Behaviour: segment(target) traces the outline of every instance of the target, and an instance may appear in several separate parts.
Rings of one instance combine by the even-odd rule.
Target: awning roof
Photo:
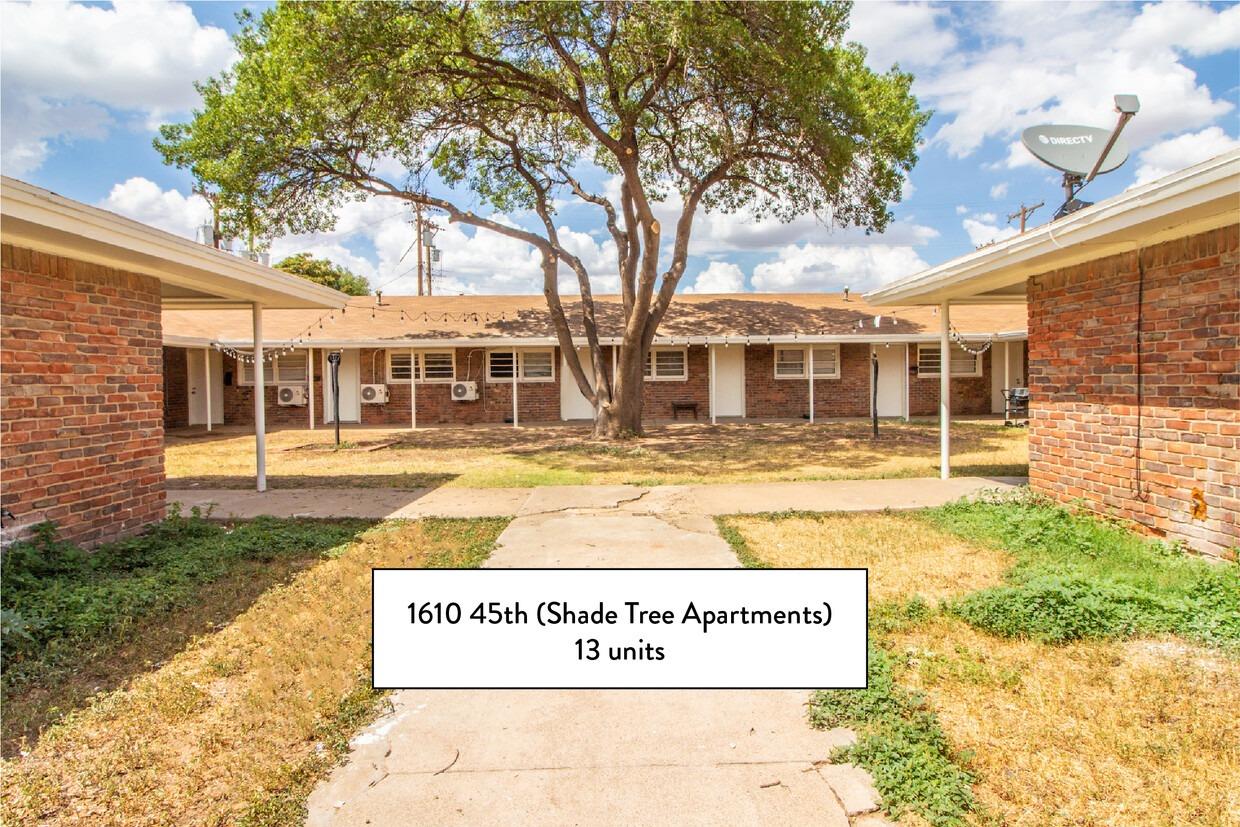
[[[322,311],[274,311],[264,316],[265,341],[276,346],[304,340],[303,345],[342,347],[381,347],[547,345],[557,339],[543,295],[426,296],[384,296],[380,306],[374,296],[350,298],[346,312],[329,322]],[[937,338],[939,326],[934,307],[875,307],[856,294],[815,293],[811,294],[688,294],[677,296],[660,327],[657,341],[681,343],[818,341],[928,341]],[[162,314],[166,345],[191,346],[215,342],[235,347],[251,345],[251,328],[248,313],[227,310],[208,314],[173,310]],[[953,315],[954,327],[967,337],[978,338],[1001,335],[1024,339],[1027,320],[1025,303],[970,308]],[[597,327],[606,344],[618,339],[623,333],[622,303],[616,295],[595,296]],[[564,304],[574,338],[583,342],[580,302],[565,297]]]
[[[241,307],[257,301],[270,308],[332,308],[342,306],[348,297],[335,290],[143,224],[107,211],[78,202],[18,180],[6,177],[0,178],[0,234],[4,242],[159,278],[164,308],[202,308]]]
[[[1240,150],[1235,150],[1100,202],[1061,219],[981,249],[866,294],[866,298],[875,305],[938,304],[944,301],[974,303],[1024,301],[1026,280],[1031,276],[1240,222]]]

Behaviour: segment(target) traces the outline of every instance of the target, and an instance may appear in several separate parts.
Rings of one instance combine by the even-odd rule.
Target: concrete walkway
[[[666,825],[812,824],[833,827],[884,825],[868,775],[855,767],[826,763],[831,750],[855,737],[847,730],[816,731],[805,722],[806,693],[799,691],[438,691],[404,690],[392,695],[393,711],[355,737],[349,761],[315,789],[309,800],[308,825],[379,825],[405,823],[432,825]],[[486,565],[495,567],[619,566],[630,567],[737,567],[738,562],[705,513],[685,513],[683,502],[735,512],[742,504],[736,495],[696,500],[692,491],[598,487],[528,491]],[[478,500],[477,507],[497,513],[510,501],[502,498]],[[893,491],[883,504],[901,502]]]
[[[946,481],[930,478],[875,480],[698,485],[636,486],[552,486],[527,489],[505,488],[342,489],[320,488],[270,490],[261,494],[250,490],[210,489],[168,490],[169,503],[179,502],[184,509],[213,506],[213,516],[246,518],[264,515],[279,516],[388,518],[526,516],[577,509],[617,508],[631,514],[680,514],[708,516],[793,510],[820,511],[871,511],[921,508],[938,505],[987,489],[1006,488],[1026,482],[1024,477],[957,477]]]

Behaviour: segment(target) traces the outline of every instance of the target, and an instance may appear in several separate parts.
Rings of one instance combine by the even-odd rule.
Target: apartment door
[[[339,406],[341,423],[356,423],[360,421],[360,372],[359,351],[355,349],[343,349],[339,370]],[[324,410],[324,423],[335,423],[333,403],[330,367],[327,357],[331,349],[323,349],[322,366]]]
[[[715,401],[716,409],[714,413],[715,417],[745,417],[745,396],[744,365],[745,349],[743,345],[712,345],[714,353],[715,379]]]
[[[188,407],[188,421],[190,425],[207,425],[208,396],[210,400],[210,424],[223,424],[223,382],[222,353],[213,349],[187,349]]]
[[[574,377],[568,367],[566,358],[562,358],[560,373],[561,419],[565,421],[576,420],[594,420],[594,411],[592,404],[582,393]],[[590,348],[577,348],[577,355],[593,388]]]
[[[901,417],[905,415],[908,378],[906,355],[906,344],[873,344],[872,349],[878,358],[877,399],[877,412],[880,417]]]

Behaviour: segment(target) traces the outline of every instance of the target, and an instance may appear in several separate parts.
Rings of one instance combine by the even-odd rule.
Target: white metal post
[[[512,397],[513,427],[518,429],[519,425],[518,400],[518,376],[519,368],[517,351],[514,347],[512,351]]]
[[[717,363],[716,352],[716,346],[711,345],[707,345],[710,354],[709,367],[709,396],[710,416],[712,425],[717,424],[716,405],[716,367]]]
[[[951,387],[950,378],[951,362],[949,333],[950,329],[949,302],[945,301],[940,306],[941,325],[940,334],[940,478],[946,481],[950,476],[950,395]]]
[[[1010,378],[1010,363],[1009,342],[1005,340],[1003,343],[1003,358],[1004,362],[1003,369],[1003,387],[1005,391],[1011,389]]]
[[[315,396],[314,373],[314,348],[307,348],[308,395],[308,404],[309,426],[311,430],[315,430]]]
[[[911,346],[908,344],[904,344],[904,382],[903,405],[903,418],[906,423],[910,420],[910,394],[911,390],[910,369],[910,359],[909,355]]]
[[[416,354],[412,347],[409,352],[410,360],[411,411],[411,429],[416,431],[417,427],[416,398],[416,381],[417,373]]]
[[[256,443],[256,490],[263,493],[267,487],[265,457],[265,378],[263,348],[263,306],[257,302],[253,304],[252,314],[254,349],[253,347],[254,369],[254,400],[255,410],[254,414]]]
[[[212,381],[210,348],[203,348],[204,362],[205,391],[206,411],[206,431],[212,432],[212,408],[211,387]]]
[[[807,368],[808,378],[809,408],[809,423],[813,424],[815,420],[814,389],[813,346],[806,347],[807,356],[805,362]]]

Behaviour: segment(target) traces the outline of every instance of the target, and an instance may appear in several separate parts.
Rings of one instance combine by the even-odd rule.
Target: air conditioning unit
[[[477,383],[474,381],[454,381],[451,386],[451,398],[455,401],[474,401],[478,399]]]
[[[278,386],[278,404],[282,406],[305,406],[307,403],[307,390],[304,386],[296,385],[291,386]]]
[[[361,400],[364,403],[377,404],[383,404],[388,402],[388,387],[384,384],[363,384],[361,387]]]

